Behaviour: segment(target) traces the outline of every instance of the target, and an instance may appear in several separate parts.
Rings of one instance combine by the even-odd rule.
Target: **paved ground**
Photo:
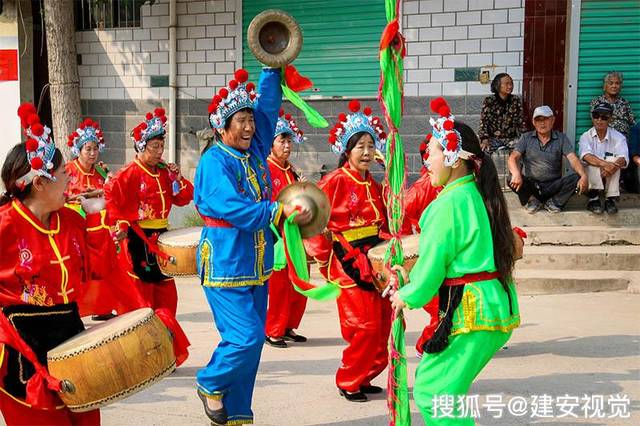
[[[531,395],[573,396],[627,394],[631,400],[631,419],[585,419],[581,411],[575,411],[582,418],[574,419],[530,418],[531,408],[526,417],[480,418],[479,425],[517,425],[545,423],[566,424],[638,424],[640,393],[640,295],[622,292],[566,295],[526,296],[520,299],[523,322],[509,343],[485,369],[470,392],[482,395],[503,393],[505,401],[514,396],[524,396],[531,403]],[[349,403],[338,396],[334,383],[334,373],[339,364],[343,342],[340,337],[335,304],[310,302],[300,331],[310,338],[309,342],[285,349],[264,348],[254,396],[254,411],[257,425],[387,425],[386,406],[383,396],[363,404]],[[179,284],[180,302],[178,318],[192,342],[191,355],[188,361],[167,379],[124,401],[103,410],[103,424],[109,425],[208,425],[194,390],[194,375],[198,368],[207,362],[218,340],[209,309],[195,280],[185,280]],[[413,345],[427,315],[415,310],[409,314],[407,338],[411,381],[418,361],[413,355]],[[412,401],[413,425],[424,424]],[[375,384],[384,385],[386,378],[380,378]]]

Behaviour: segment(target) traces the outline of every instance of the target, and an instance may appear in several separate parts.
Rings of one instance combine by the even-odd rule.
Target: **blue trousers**
[[[266,282],[264,286],[250,286],[226,288],[203,287],[208,302],[212,311],[217,329],[221,337],[221,341],[213,353],[207,366],[199,370],[196,377],[199,390],[208,395],[221,398],[228,415],[228,420],[231,424],[245,421],[251,424],[253,417],[251,407],[253,391],[261,353],[265,338],[265,325],[267,305],[268,287]]]

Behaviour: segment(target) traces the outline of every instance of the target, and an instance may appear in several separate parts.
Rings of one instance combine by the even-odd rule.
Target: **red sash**
[[[496,271],[497,272],[488,272],[483,272],[467,274],[461,277],[453,278],[446,278],[443,283],[444,286],[458,286],[470,283],[484,281],[499,278],[500,274]]]

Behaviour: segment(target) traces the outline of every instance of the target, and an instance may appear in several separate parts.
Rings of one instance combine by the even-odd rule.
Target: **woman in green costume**
[[[417,369],[414,387],[414,397],[427,425],[461,425],[474,424],[473,419],[461,415],[458,397],[466,395],[474,379],[494,355],[508,340],[520,321],[517,298],[512,276],[515,242],[504,197],[500,189],[496,169],[489,156],[484,156],[478,138],[470,127],[463,123],[454,121],[445,99],[437,98],[431,102],[431,109],[439,114],[439,119],[430,119],[433,129],[429,144],[428,168],[433,186],[444,185],[444,189],[423,213],[419,224],[422,230],[419,246],[419,257],[409,276],[409,283],[390,296],[395,310],[421,308],[437,294],[440,298],[440,322],[433,336],[424,346],[425,353]],[[454,409],[452,415],[443,416],[438,407],[434,407],[434,396],[437,402],[453,396]]]

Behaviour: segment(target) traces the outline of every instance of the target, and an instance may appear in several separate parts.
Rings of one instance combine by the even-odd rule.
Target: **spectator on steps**
[[[603,79],[603,94],[591,101],[591,113],[598,104],[605,102],[611,104],[613,111],[612,120],[608,125],[621,133],[628,138],[630,129],[636,122],[630,103],[625,99],[620,96],[623,82],[623,75],[619,72],[608,72]]]
[[[619,187],[621,170],[627,167],[629,160],[628,150],[625,136],[621,133],[609,126],[613,112],[613,107],[607,103],[600,103],[594,107],[591,114],[593,127],[581,135],[579,142],[579,153],[580,159],[587,163],[586,168],[589,182],[589,186],[587,210],[600,215],[604,210],[611,215],[618,212],[614,199],[620,195]],[[604,189],[606,199],[603,207],[600,197]]]
[[[509,158],[508,164],[511,175],[510,186],[518,195],[521,205],[526,205],[526,210],[533,214],[543,206],[550,212],[559,213],[576,190],[580,193],[586,192],[588,184],[587,174],[575,153],[573,145],[564,134],[558,131],[552,130],[555,119],[553,111],[549,106],[544,105],[536,108],[533,114],[533,125],[535,130],[523,134],[520,138]],[[576,174],[562,175],[562,157],[566,157]],[[522,173],[520,163],[521,159],[524,166],[524,174]]]
[[[640,123],[637,123],[630,129],[630,133],[628,141],[629,160],[629,165],[626,169],[622,170],[622,185],[626,191],[634,193],[640,193]]]
[[[494,78],[491,84],[492,95],[485,98],[482,107],[478,134],[483,151],[491,154],[502,147],[511,151],[520,136],[527,128],[523,116],[523,109],[521,99],[513,94],[513,79],[506,73],[499,73]]]

